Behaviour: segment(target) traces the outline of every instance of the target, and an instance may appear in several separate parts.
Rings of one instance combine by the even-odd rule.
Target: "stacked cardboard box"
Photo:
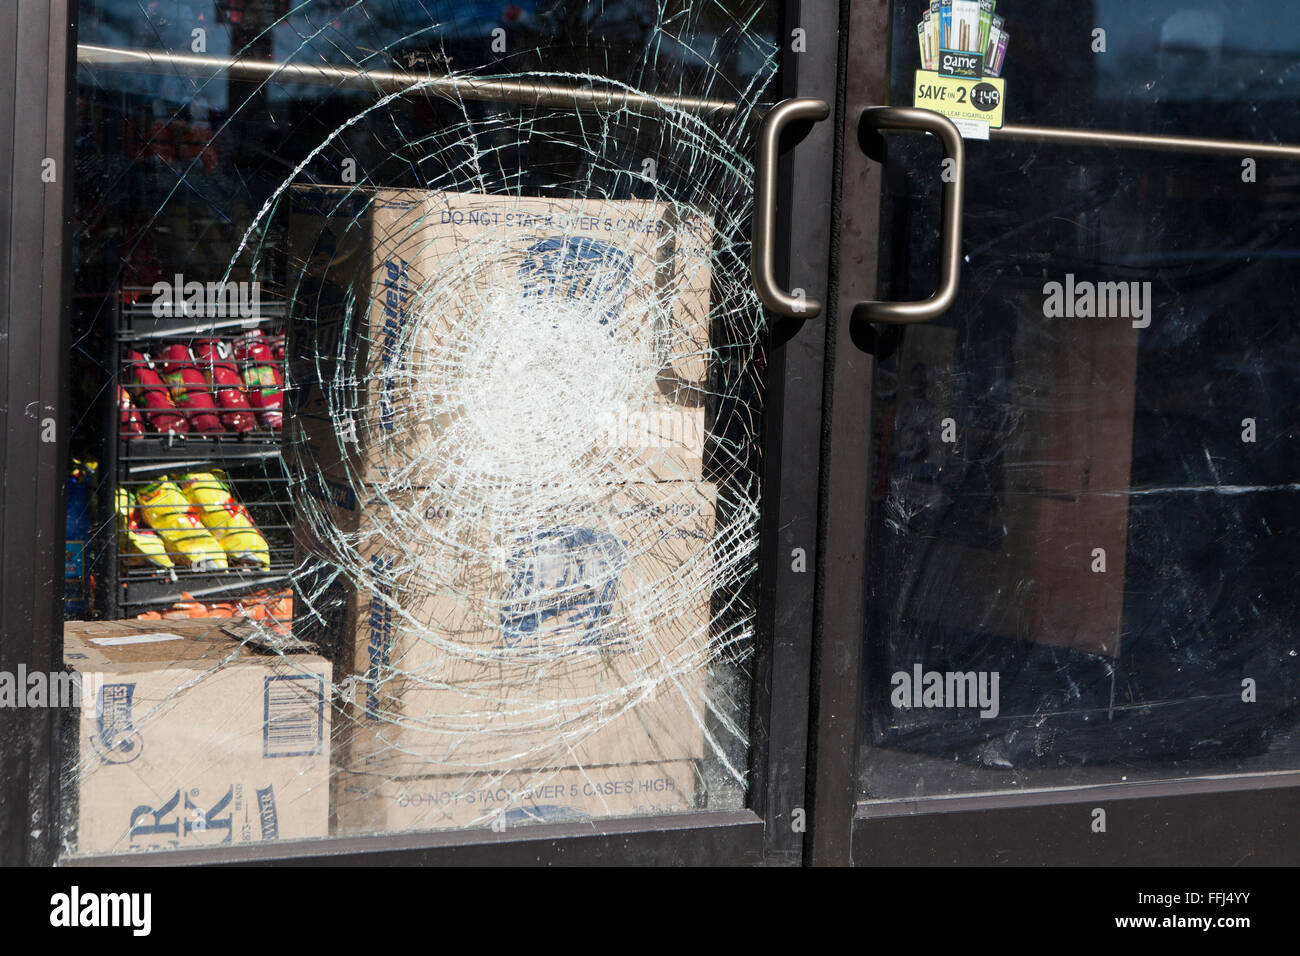
[[[504,827],[522,823],[566,823],[608,816],[661,814],[690,809],[695,805],[695,770],[692,763],[685,761],[601,767],[575,767],[552,770],[450,775],[398,780],[382,775],[353,772],[338,774],[333,787],[340,831],[373,832],[472,826],[492,822]]]
[[[712,226],[706,219],[683,219],[662,203],[552,200],[393,190],[366,193],[306,186],[292,192],[291,259],[303,272],[295,284],[290,374],[304,467],[355,485],[394,482],[423,487],[469,471],[490,479],[511,474],[534,483],[562,479],[575,468],[606,481],[698,481],[702,477]]]
[[[256,654],[226,633],[221,620],[197,620],[67,622],[64,639],[64,663],[78,674],[82,697],[68,767],[67,802],[76,809],[76,852],[99,853],[327,836],[331,673],[329,662],[312,654]]]
[[[299,543],[334,580],[335,594],[313,602],[343,639],[338,663],[352,681],[336,747],[335,815],[340,831],[469,825],[490,819],[554,819],[681,809],[694,805],[694,760],[702,756],[715,488],[702,481],[711,227],[705,219],[680,220],[661,204],[529,199],[439,193],[302,189],[295,194],[291,236],[296,259],[306,264],[289,345],[303,471],[318,500],[304,517]],[[607,355],[618,367],[595,400],[583,388]],[[509,416],[548,401],[541,423],[513,428]]]
[[[708,579],[713,520],[711,491],[693,484],[610,485],[595,506],[558,506],[544,515],[528,515],[518,531],[500,514],[450,515],[434,498],[359,502],[356,511],[326,505],[327,520],[345,536],[339,558],[353,587],[337,607],[341,632],[353,636],[342,667],[358,678],[346,760],[350,768],[406,777],[436,767],[441,772],[613,764],[694,758],[703,752],[702,730],[682,697],[700,707],[702,666],[707,657],[708,596],[698,585]],[[465,552],[443,546],[448,538],[464,545]]]

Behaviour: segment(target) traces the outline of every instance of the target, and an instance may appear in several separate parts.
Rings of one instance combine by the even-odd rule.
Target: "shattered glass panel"
[[[69,608],[64,657],[81,676],[81,704],[65,738],[64,843],[67,854],[123,852],[373,832],[516,826],[743,807],[746,787],[764,365],[762,311],[747,279],[753,129],[777,77],[776,10],[755,0],[471,3],[419,0],[84,0],[79,22],[74,351],[78,423],[72,442],[88,513],[86,594]]]
[[[967,143],[962,292],[951,313],[934,323],[893,331],[877,341],[870,553],[867,733],[860,770],[863,797],[882,799],[1282,770],[1300,766],[1300,647],[1296,631],[1300,487],[1297,296],[1300,292],[1300,164],[1279,158],[1187,155],[999,141]],[[1300,32],[1265,3],[1097,3],[1090,6],[1005,4],[1018,29],[1007,59],[1007,122],[1300,143],[1300,116],[1294,91]],[[901,135],[888,143],[884,297],[922,297],[937,270],[938,147]],[[1107,28],[1106,55],[1060,56],[1060,30],[1087,37],[1097,23]],[[911,95],[911,59],[892,76],[897,101]],[[896,50],[916,38],[905,9],[895,23]]]

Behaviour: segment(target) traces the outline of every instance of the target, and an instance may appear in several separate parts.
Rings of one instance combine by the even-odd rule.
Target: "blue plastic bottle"
[[[85,558],[85,549],[90,530],[89,506],[90,502],[90,471],[80,466],[68,477],[65,529],[65,588],[64,611],[65,620],[85,617],[89,608],[89,591]]]

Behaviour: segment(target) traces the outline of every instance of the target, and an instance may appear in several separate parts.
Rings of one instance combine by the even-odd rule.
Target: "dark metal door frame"
[[[73,83],[75,41],[74,0],[20,0],[0,6],[0,62],[7,66],[0,88],[0,274],[0,415],[4,436],[0,459],[0,668],[14,674],[19,666],[48,672],[61,663],[62,575],[63,522],[69,415],[65,400],[66,310],[71,282],[71,213]],[[0,708],[0,776],[6,789],[0,805],[0,861],[52,863],[58,834],[54,806],[58,770],[53,757],[59,713],[49,708]]]
[[[769,358],[758,591],[760,595],[753,685],[750,784],[746,810],[534,827],[512,834],[471,831],[386,835],[82,859],[78,863],[315,863],[456,864],[499,863],[801,863],[804,856],[805,765],[818,532],[824,320],[777,323]],[[0,143],[13,143],[0,151],[0,225],[6,253],[0,270],[0,349],[5,395],[0,491],[0,668],[61,669],[63,515],[69,422],[65,404],[71,273],[71,182],[75,112],[75,0],[21,0],[0,10],[0,59],[13,67],[0,82]],[[0,801],[0,862],[50,865],[58,856],[58,713],[49,709],[0,710],[0,766],[6,786]],[[830,165],[840,123],[822,123],[807,131],[798,150],[784,143],[777,206],[783,221],[774,255],[783,279],[823,297],[830,268],[833,186]],[[784,6],[782,95],[833,99],[839,76],[839,0],[792,0]],[[42,159],[56,158],[58,182],[39,189]],[[40,442],[41,423],[50,416],[57,420],[56,441]],[[797,547],[808,553],[808,572],[796,571],[790,553]],[[791,29],[803,28],[806,53],[791,52]]]
[[[777,318],[768,313],[773,325],[769,393],[764,427],[765,497],[760,533],[760,629],[759,647],[769,649],[756,661],[753,736],[752,794],[760,798],[753,807],[766,820],[765,859],[773,864],[798,865],[804,860],[811,803],[806,761],[809,744],[809,692],[815,681],[811,669],[818,563],[824,548],[818,515],[824,418],[823,389],[824,343],[833,319],[827,314],[806,320]],[[830,159],[838,153],[839,117],[833,114],[830,121],[812,124],[798,143],[787,143],[778,183],[776,263],[786,265],[785,289],[804,289],[808,297],[829,301],[833,293],[832,238],[835,234],[835,183]],[[781,97],[810,97],[834,103],[840,75],[840,0],[798,0],[788,5],[781,40],[786,51]],[[791,53],[791,33],[802,28],[807,52]],[[805,555],[806,570],[796,570],[796,548]]]
[[[819,517],[818,606],[813,664],[812,739],[808,783],[813,793],[806,860],[813,865],[847,864],[856,798],[857,727],[862,662],[871,396],[873,360],[853,339],[851,319],[855,303],[876,298],[881,168],[857,148],[855,126],[863,105],[887,102],[890,13],[889,0],[846,0],[841,37],[841,60],[846,64],[835,115],[840,131],[841,152],[837,178],[839,218],[836,240],[835,286],[828,298],[824,395],[826,444],[823,450],[823,485]]]

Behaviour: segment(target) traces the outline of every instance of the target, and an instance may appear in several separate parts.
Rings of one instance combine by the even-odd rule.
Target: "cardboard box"
[[[331,669],[329,662],[315,655],[256,655],[239,645],[210,620],[66,622],[64,640],[65,664],[78,673],[84,693],[76,728],[77,743],[67,766],[69,796],[77,805],[77,853],[100,853],[327,836]]]
[[[1139,332],[1124,321],[1099,330],[1087,320],[1059,320],[1053,335],[1033,337],[1018,348],[1017,365],[1041,370],[1051,385],[1050,397],[1037,399],[1024,414],[1021,426],[1030,443],[1027,460],[1045,463],[1012,478],[1015,482],[1034,482],[1019,498],[1028,568],[1025,573],[1024,616],[1028,633],[1038,642],[1114,657],[1119,655],[1124,601]],[[1100,572],[1100,550],[1105,554],[1105,570]]]
[[[396,780],[364,773],[339,772],[334,779],[336,834],[474,827],[509,828],[521,824],[575,822],[613,816],[658,815],[693,809],[696,805],[695,767],[689,761],[612,767],[571,768],[533,773],[461,775]]]
[[[996,430],[986,430],[983,422],[999,420],[992,413],[963,419],[958,410],[967,399],[951,394],[952,369],[961,363],[955,331],[936,327],[917,328],[901,365],[906,370],[899,414],[889,439],[889,481],[906,480],[910,527],[934,581],[943,581],[957,598],[915,601],[915,618],[960,633],[978,625],[980,632],[1111,657],[1118,656],[1122,626],[1139,332],[1126,320],[1052,319],[1049,335],[1043,327],[1041,280],[1035,280],[1019,292],[1019,317],[1011,365],[1016,371],[1005,400],[1013,411]],[[976,495],[960,484],[967,473],[957,457],[960,448],[997,450],[993,492]],[[942,419],[953,414],[963,437],[960,445],[946,446],[940,439]],[[954,519],[951,503],[965,497],[961,519]],[[1105,552],[1105,572],[1099,571],[1097,548]],[[883,499],[887,482],[883,470],[877,492]]]
[[[457,515],[430,489],[392,502],[381,499],[322,503],[319,516],[340,533],[323,534],[313,547],[322,574],[333,579],[313,600],[327,630],[343,634],[339,662],[356,680],[336,744],[341,765],[393,777],[426,776],[468,770],[491,771],[672,761],[702,757],[711,595],[709,591],[716,488],[703,483],[652,483],[595,487],[585,499],[529,508],[485,507],[471,515]]]
[[[561,480],[577,471],[596,481],[700,480],[704,448],[712,223],[705,217],[680,218],[672,206],[644,201],[563,200],[399,190],[364,191],[315,186],[294,188],[291,198],[290,253],[293,270],[303,269],[293,293],[289,374],[304,473],[320,470],[336,481],[437,485],[450,467],[463,476],[515,476],[534,482]]]

